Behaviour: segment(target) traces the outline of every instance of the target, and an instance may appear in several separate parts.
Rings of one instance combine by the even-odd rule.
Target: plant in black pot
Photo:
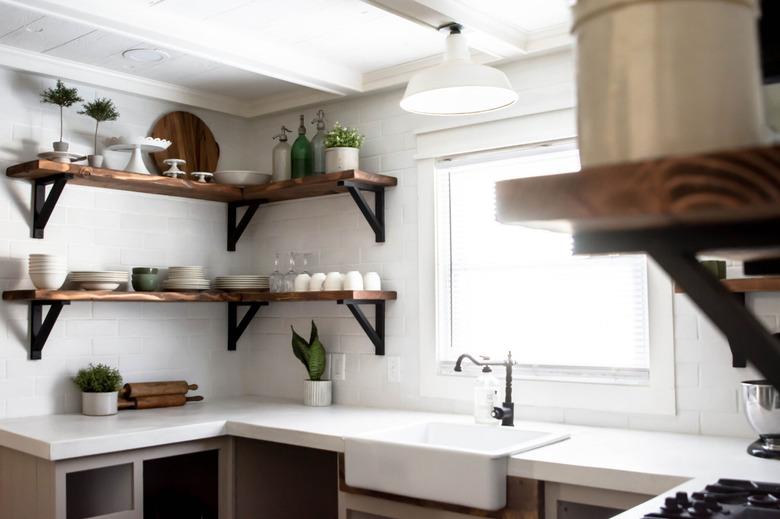
[[[59,141],[53,143],[54,150],[58,152],[67,152],[69,147],[68,143],[63,141],[63,109],[83,100],[79,95],[76,88],[67,88],[61,80],[57,80],[56,87],[46,89],[40,94],[41,98],[41,102],[59,106],[60,116],[60,136]]]
[[[118,392],[122,385],[122,378],[118,370],[104,364],[94,364],[90,363],[88,367],[79,370],[73,380],[82,392],[82,414],[93,416],[103,416],[117,414]]]
[[[90,102],[84,104],[82,110],[77,113],[86,115],[95,120],[94,149],[94,154],[88,156],[88,161],[90,166],[100,168],[103,163],[103,156],[98,153],[98,131],[100,122],[112,121],[116,121],[120,115],[111,99],[107,98],[98,98]]]
[[[308,343],[304,338],[297,334],[292,326],[292,347],[294,355],[298,358],[307,370],[309,377],[304,383],[304,404],[308,406],[329,406],[332,402],[332,381],[321,379],[325,372],[327,355],[324,347],[320,341],[315,323],[312,320],[310,338]]]

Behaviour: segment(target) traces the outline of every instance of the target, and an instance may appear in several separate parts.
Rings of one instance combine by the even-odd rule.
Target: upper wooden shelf
[[[766,277],[736,278],[722,280],[722,284],[730,291],[736,293],[769,292],[780,292],[780,276],[768,276]],[[683,289],[675,284],[675,292],[680,293],[684,293]]]
[[[150,175],[72,164],[66,164],[43,160],[37,160],[8,167],[6,173],[8,177],[31,180],[59,175],[69,174],[73,176],[69,183],[94,187],[224,202],[239,202],[245,200],[263,200],[269,202],[307,198],[347,192],[347,188],[339,184],[345,181],[355,181],[363,184],[387,187],[395,186],[398,182],[395,177],[369,173],[358,170],[350,170],[243,188],[213,183],[206,184],[182,179],[175,179],[157,175]]]
[[[192,292],[171,292],[167,291],[153,292],[89,291],[85,290],[12,290],[3,292],[2,299],[9,301],[84,301],[107,302],[288,302],[352,300],[375,301],[395,300],[398,294],[393,291],[337,291],[272,293],[268,292],[230,292],[216,291]]]
[[[566,232],[660,229],[681,224],[744,223],[780,216],[780,146],[766,146],[690,156],[672,157],[633,163],[587,168],[578,173],[508,180],[496,183],[497,219],[504,223],[522,223]]]

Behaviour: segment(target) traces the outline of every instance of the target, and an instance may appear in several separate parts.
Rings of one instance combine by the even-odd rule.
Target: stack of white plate
[[[125,271],[83,271],[75,272],[70,273],[70,280],[76,284],[82,289],[89,290],[115,290],[122,283],[128,283],[128,273]]]
[[[200,266],[178,266],[168,268],[168,276],[166,280],[162,282],[162,286],[163,290],[176,291],[187,291],[208,290],[210,287],[210,283],[206,276],[204,267]]]
[[[61,256],[42,254],[30,254],[28,261],[28,269],[30,277],[35,287],[39,289],[58,290],[63,284],[68,274],[66,259]]]
[[[220,276],[215,279],[214,288],[221,290],[234,291],[265,291],[269,289],[269,277],[260,275],[234,275],[230,276]]]

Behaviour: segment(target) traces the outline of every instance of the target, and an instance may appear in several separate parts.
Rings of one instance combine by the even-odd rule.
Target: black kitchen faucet
[[[463,371],[461,365],[464,358],[468,359],[473,363],[480,366],[504,366],[506,370],[505,387],[505,397],[501,407],[495,406],[491,413],[492,418],[501,420],[501,426],[514,426],[514,404],[512,401],[512,367],[515,363],[512,359],[511,351],[509,351],[506,360],[502,362],[483,362],[477,360],[469,354],[463,354],[459,356],[454,367],[454,371],[459,372]]]

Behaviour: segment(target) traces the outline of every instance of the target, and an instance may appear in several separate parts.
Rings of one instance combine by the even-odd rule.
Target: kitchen
[[[776,459],[778,348],[769,334],[780,331],[780,288],[770,255],[746,258],[713,250],[773,248],[778,152],[771,145],[780,126],[780,100],[776,6],[744,0],[565,1],[295,1],[282,6],[261,0],[99,2],[95,0],[3,0],[0,5],[0,164],[6,172],[0,197],[0,313],[0,517],[260,517],[277,518],[640,517],[661,511],[675,518],[724,515],[699,492],[721,479],[780,483],[780,462]],[[482,79],[490,92],[427,95],[443,84],[465,89],[466,78]],[[725,511],[773,518],[778,509],[728,501]],[[708,491],[748,501],[735,480]],[[752,495],[769,501],[779,491],[760,487]],[[617,241],[601,231],[623,229]],[[96,378],[112,387],[95,390]]]

